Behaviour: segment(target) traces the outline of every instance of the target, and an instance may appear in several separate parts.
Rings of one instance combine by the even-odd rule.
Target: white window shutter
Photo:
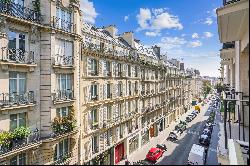
[[[104,133],[100,134],[100,142],[99,143],[100,147],[100,151],[104,150],[104,134],[102,134]]]
[[[88,133],[91,129],[92,121],[91,112],[90,110],[88,113]]]
[[[98,72],[100,77],[103,73],[103,60],[99,60],[99,65],[98,65],[99,67],[99,71]]]
[[[91,68],[92,60],[91,58],[87,58],[87,67],[88,65],[87,70],[88,76],[90,76],[90,74],[92,71],[92,66]]]
[[[107,84],[105,84],[107,83],[103,84],[103,99],[107,99]]]
[[[103,73],[102,71],[103,76],[107,76],[107,63],[106,65],[107,61],[105,60],[102,61],[103,65]]]
[[[103,107],[100,107],[99,110],[99,127],[102,128],[103,126]]]
[[[107,106],[103,107],[103,121],[106,122],[107,120]]]
[[[112,75],[115,76],[116,76],[116,62],[112,62]]]

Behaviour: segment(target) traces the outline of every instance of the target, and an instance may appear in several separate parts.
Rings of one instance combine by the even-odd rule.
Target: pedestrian
[[[129,163],[128,159],[126,159],[125,164],[126,165],[130,165],[130,161]]]

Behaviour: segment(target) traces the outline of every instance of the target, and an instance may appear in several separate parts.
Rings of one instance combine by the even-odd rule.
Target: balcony
[[[58,55],[58,54],[55,56],[55,60],[54,67],[67,68],[72,68],[74,64],[73,58],[72,56]]]
[[[218,24],[219,38],[222,43],[241,40],[242,35],[243,36],[247,29],[249,24],[249,0],[223,0],[224,6],[216,10],[218,18]]]
[[[98,71],[97,70],[95,71],[91,71],[89,74],[92,76],[98,76]]]
[[[107,99],[112,99],[112,93],[107,93]]]
[[[98,95],[92,95],[91,97],[91,101],[97,101],[98,99]]]
[[[34,91],[30,91],[23,94],[19,94],[15,92],[11,93],[1,93],[0,96],[0,110],[5,110],[14,108],[18,107],[23,108],[21,107],[34,106],[35,102],[34,97]]]
[[[235,43],[233,42],[226,42],[228,43],[223,43],[223,46],[221,50],[220,51],[220,58],[223,59],[228,59],[232,58],[236,55],[235,48]]]
[[[40,23],[42,21],[42,17],[40,12],[38,11],[33,10],[29,8],[23,6],[10,1],[11,2],[5,1],[0,1],[0,13],[2,13],[11,16],[15,17],[29,21],[37,23]]]
[[[54,94],[54,103],[57,102],[61,102],[74,100],[74,91],[69,89],[67,90],[59,90],[55,93]]]
[[[0,152],[0,158],[2,158],[19,153],[28,149],[31,149],[38,146],[41,144],[39,130],[37,129],[31,133],[29,129],[27,128],[21,127],[19,128],[18,128],[12,132],[8,132],[4,131],[5,132],[0,132],[1,137]],[[25,135],[21,134],[20,130],[25,131],[23,130],[27,131]]]
[[[97,130],[99,127],[99,122],[93,122],[91,125],[91,130]]]
[[[53,18],[52,16],[52,22],[51,20],[52,24],[52,27],[57,29],[61,29],[60,30],[72,33],[76,33],[76,25],[71,22],[64,20],[60,18],[58,18],[54,16]]]
[[[53,164],[56,165],[69,165],[69,161],[70,162],[72,157],[73,157],[71,152],[69,153],[65,153],[60,155],[59,157],[54,159],[55,160]]]
[[[35,65],[34,57],[34,53],[35,52],[31,51],[30,52],[19,49],[10,49],[6,47],[2,47],[1,49],[0,60],[0,64],[3,65],[15,66],[19,66],[26,67],[24,66],[30,67],[34,67],[38,65],[36,63]]]

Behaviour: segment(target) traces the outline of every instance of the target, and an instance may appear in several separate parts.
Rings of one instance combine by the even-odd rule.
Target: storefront
[[[129,142],[129,154],[130,154],[135,151],[139,148],[139,135],[136,135],[136,136],[130,139]]]
[[[143,130],[145,131],[141,131],[141,140],[142,138],[141,142],[141,146],[142,146],[148,142],[149,142],[149,130],[147,129]]]
[[[113,165],[113,155],[112,151],[113,153],[113,148],[110,149],[97,156],[90,161],[83,164],[86,165]]]
[[[124,142],[123,142],[119,144],[115,147],[115,164],[116,164],[122,160],[123,158],[124,160],[124,154],[125,152],[124,147],[125,149]]]

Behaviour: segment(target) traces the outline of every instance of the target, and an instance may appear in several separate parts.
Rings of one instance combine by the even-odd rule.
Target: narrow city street
[[[181,137],[178,141],[174,143],[170,141],[168,141],[162,142],[167,145],[168,150],[164,155],[156,164],[159,165],[187,165],[188,157],[188,156],[193,144],[198,144],[199,142],[199,136],[201,133],[205,124],[205,121],[208,117],[209,113],[205,110],[203,110],[193,121],[188,124],[188,126],[187,130],[183,133]]]

